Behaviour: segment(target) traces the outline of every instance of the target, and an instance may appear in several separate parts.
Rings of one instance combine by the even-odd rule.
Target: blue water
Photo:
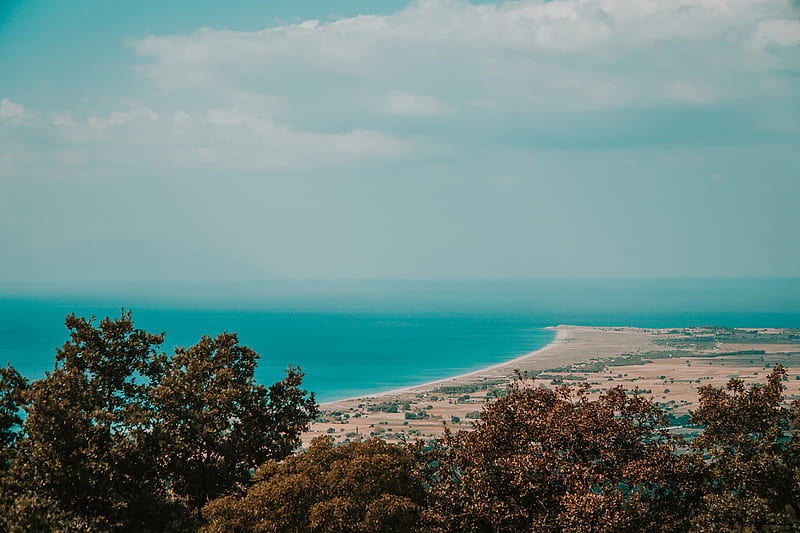
[[[118,315],[121,306],[132,310],[136,326],[155,333],[166,332],[165,350],[194,344],[202,334],[215,335],[223,331],[238,332],[240,341],[262,354],[256,377],[265,385],[279,379],[288,364],[300,366],[306,374],[304,386],[325,401],[416,384],[473,370],[517,357],[548,344],[555,334],[543,327],[560,324],[654,327],[684,327],[702,325],[737,327],[800,327],[800,279],[751,279],[737,280],[538,281],[456,282],[366,282],[177,284],[0,285],[0,363],[9,362],[30,379],[40,377],[53,366],[55,349],[68,338],[62,321],[67,313],[101,317]]]

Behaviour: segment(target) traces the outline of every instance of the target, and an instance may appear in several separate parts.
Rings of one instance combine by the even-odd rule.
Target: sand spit
[[[435,437],[442,434],[445,424],[453,430],[468,429],[477,418],[484,402],[489,401],[504,390],[519,371],[535,377],[531,385],[550,387],[560,383],[589,383],[591,393],[596,394],[620,384],[629,389],[637,388],[660,403],[678,425],[684,423],[697,398],[697,388],[706,384],[722,385],[732,377],[762,382],[773,366],[780,363],[789,368],[790,379],[787,383],[787,398],[800,397],[800,348],[800,330],[770,329],[735,329],[710,327],[679,329],[643,329],[627,327],[596,327],[561,325],[551,328],[557,332],[555,340],[543,348],[510,361],[463,375],[383,393],[322,404],[321,415],[304,436],[304,442],[326,433],[339,442],[379,436],[391,442]]]

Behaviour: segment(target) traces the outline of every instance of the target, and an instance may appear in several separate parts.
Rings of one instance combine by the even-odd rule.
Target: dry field
[[[392,442],[438,437],[443,433],[445,425],[453,430],[469,429],[485,403],[503,392],[519,371],[528,375],[527,386],[555,387],[560,382],[577,385],[588,382],[590,394],[596,395],[618,384],[652,398],[673,418],[672,426],[685,426],[690,411],[696,407],[698,387],[706,385],[721,387],[731,378],[741,378],[747,382],[762,383],[775,365],[782,364],[789,369],[789,379],[785,382],[787,399],[800,399],[800,330],[770,329],[733,329],[708,327],[671,330],[569,326],[563,325],[554,328],[557,332],[556,340],[543,349],[512,361],[470,374],[375,396],[370,396],[322,404],[320,417],[303,437],[304,444],[317,436],[326,434],[341,442],[378,436]]]

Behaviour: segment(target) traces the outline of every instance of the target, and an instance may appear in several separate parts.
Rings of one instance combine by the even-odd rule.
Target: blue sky
[[[800,276],[800,20],[798,4],[779,0],[680,0],[674,1],[572,0],[469,3],[461,0],[382,1],[116,2],[89,0],[26,2],[11,0],[0,5],[0,281],[212,281],[290,279],[591,278]]]

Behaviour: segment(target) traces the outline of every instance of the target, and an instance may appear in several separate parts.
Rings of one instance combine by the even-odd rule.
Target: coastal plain
[[[551,388],[561,384],[576,385],[587,384],[589,397],[595,397],[613,387],[620,386],[653,399],[669,416],[674,431],[692,433],[688,416],[698,405],[698,389],[706,384],[722,388],[732,378],[743,379],[747,383],[765,383],[766,377],[779,363],[788,369],[785,391],[786,401],[800,399],[800,330],[776,328],[745,329],[707,326],[677,329],[644,329],[628,327],[597,327],[561,325],[550,328],[556,331],[556,338],[544,348],[507,362],[467,374],[383,393],[320,404],[320,415],[303,437],[304,445],[319,435],[328,435],[337,442],[360,441],[376,436],[393,443],[440,437],[447,427],[452,431],[471,429],[485,403],[501,396],[513,381],[521,380],[520,385]]]

